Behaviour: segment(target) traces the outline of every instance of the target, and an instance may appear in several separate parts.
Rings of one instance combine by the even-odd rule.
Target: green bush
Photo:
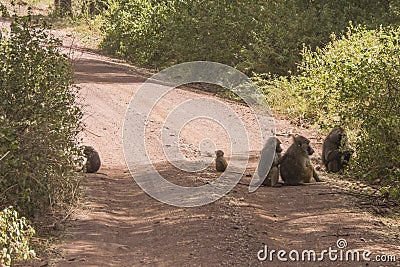
[[[273,111],[279,114],[284,115],[293,122],[295,122],[299,125],[309,124],[308,120],[310,116],[306,115],[307,109],[307,101],[301,94],[298,89],[296,80],[296,76],[287,77],[285,76],[275,77],[277,76],[271,77],[271,75],[265,74],[254,74],[253,80],[261,89]]]
[[[75,94],[76,88],[73,87],[73,73],[67,56],[60,53],[60,41],[48,35],[42,26],[35,23],[28,17],[14,18],[8,38],[3,36],[0,43],[0,156],[0,202],[3,206],[8,205],[13,205],[28,216],[33,216],[35,212],[49,206],[73,200],[79,179],[74,171],[74,167],[81,152],[76,146],[76,136],[80,129],[81,110],[75,105]]]
[[[165,4],[153,4],[149,1],[133,0],[135,1],[123,1],[112,10],[109,16],[109,23],[107,26],[107,35],[104,40],[102,46],[106,51],[131,61],[137,61],[137,64],[149,66],[153,67],[158,65],[166,59],[158,58],[164,56],[158,53],[161,49],[167,49],[163,47],[168,44],[163,42],[162,37],[162,27],[166,27],[166,14],[169,10]]]
[[[313,50],[317,47],[322,47],[329,42],[329,35],[334,32],[340,34],[344,32],[349,22],[352,21],[357,24],[367,25],[371,28],[375,28],[382,24],[386,25],[399,21],[391,8],[393,1],[377,1],[363,0],[359,1],[347,0],[333,1],[289,0],[287,1],[244,1],[248,7],[252,6],[250,12],[243,14],[241,18],[245,20],[253,19],[250,28],[250,36],[240,54],[238,68],[246,72],[250,71],[258,73],[269,73],[281,75],[295,74],[297,70],[297,64],[301,59],[301,52],[304,45]]]
[[[108,52],[145,67],[162,68],[178,63],[199,60],[215,61],[235,67],[248,74],[254,72],[287,75],[289,71],[296,72],[296,63],[301,59],[300,53],[304,44],[314,49],[328,42],[331,32],[342,33],[348,24],[349,20],[375,28],[381,24],[389,24],[395,22],[397,17],[395,1],[380,0],[376,1],[364,0],[329,1],[293,0],[284,1],[246,0],[210,0],[166,0],[162,1],[142,0],[115,0],[109,9],[105,29],[105,37],[100,47]]]
[[[28,223],[24,217],[20,218],[17,212],[11,207],[9,207],[0,212],[0,247],[1,245],[0,260],[1,266],[12,266],[16,261],[27,260],[35,257],[35,252],[31,250],[29,246],[30,238],[34,235],[35,231]]]
[[[281,110],[296,114],[295,117],[302,116],[311,123],[318,123],[323,129],[328,129],[335,125],[341,125],[350,131],[350,136],[356,151],[356,157],[351,167],[352,173],[361,178],[371,181],[379,178],[395,198],[400,198],[400,59],[400,28],[380,28],[376,30],[368,30],[362,27],[354,27],[350,26],[346,35],[339,39],[334,36],[332,42],[322,49],[313,52],[309,49],[304,49],[303,60],[299,66],[299,75],[290,79],[280,79],[265,85],[263,89],[269,93],[281,90],[282,101],[271,101]]]

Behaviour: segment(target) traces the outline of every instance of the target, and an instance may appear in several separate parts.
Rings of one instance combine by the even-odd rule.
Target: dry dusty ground
[[[145,75],[119,62],[97,54],[78,49],[73,52],[77,83],[81,88],[79,102],[84,105],[86,130],[82,133],[83,143],[92,145],[100,152],[103,164],[98,174],[89,174],[83,185],[83,193],[81,204],[65,223],[65,240],[56,249],[61,254],[56,258],[43,261],[58,266],[214,266],[222,265],[241,266],[400,266],[400,248],[397,224],[391,220],[376,217],[352,205],[359,200],[343,194],[335,194],[336,190],[330,183],[320,185],[276,188],[263,187],[251,194],[245,185],[238,185],[227,195],[214,203],[195,208],[179,208],[162,203],[149,196],[135,183],[126,166],[122,146],[122,134],[124,115],[131,98],[145,79]],[[163,121],[173,107],[185,100],[202,97],[218,99],[233,108],[243,120],[250,131],[256,126],[247,107],[220,99],[216,96],[187,90],[175,89],[156,105],[146,130],[147,142],[152,159],[157,162],[157,168],[163,176],[174,183],[195,186],[219,177],[212,166],[198,173],[185,173],[167,164],[161,153],[163,149],[159,134]],[[261,262],[257,259],[257,253],[267,245],[270,250],[314,250],[318,252],[328,248],[337,249],[336,243],[342,237],[349,244],[344,250],[372,250],[371,260],[380,254],[396,255],[398,263],[354,262],[328,261],[328,256],[324,262],[281,262],[277,260]],[[187,124],[181,150],[187,155],[199,155],[199,141],[210,133],[221,130],[211,122],[203,121],[198,124]],[[313,131],[296,128],[287,121],[276,119],[277,133],[300,133],[310,138],[316,151],[313,159],[318,160],[321,149],[321,139]],[[258,147],[251,140],[252,156],[246,173],[252,173],[256,167]],[[218,147],[229,151],[229,143],[225,143],[223,137],[215,140]],[[290,144],[290,139],[282,136],[284,151]],[[323,179],[328,179],[323,170],[319,171]],[[242,181],[250,181],[247,176]]]

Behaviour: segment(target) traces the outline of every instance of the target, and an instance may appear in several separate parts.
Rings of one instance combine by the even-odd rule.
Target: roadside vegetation
[[[73,72],[68,57],[60,52],[61,42],[47,34],[44,25],[36,23],[31,16],[14,16],[8,18],[12,21],[9,29],[3,28],[0,43],[0,96],[0,201],[3,211],[0,212],[0,243],[2,251],[0,258],[2,266],[11,266],[17,261],[29,259],[35,255],[31,248],[30,241],[35,231],[28,220],[36,221],[49,212],[60,211],[76,200],[78,186],[82,177],[75,170],[81,163],[81,150],[78,145],[77,135],[80,130],[81,111],[75,103],[76,89],[73,84]],[[7,17],[6,7],[2,6],[2,18]]]
[[[254,72],[283,75],[296,74],[298,64],[301,59],[301,51],[304,45],[314,50],[327,44],[332,33],[343,34],[350,21],[355,25],[361,24],[371,29],[392,24],[397,18],[397,1],[354,1],[321,1],[299,0],[277,1],[263,0],[213,1],[197,0],[193,1],[177,0],[154,1],[148,0],[120,0],[115,2],[106,13],[105,36],[100,47],[110,53],[144,66],[155,68],[163,68],[178,63],[196,60],[206,60],[220,62],[234,67],[250,75]]]

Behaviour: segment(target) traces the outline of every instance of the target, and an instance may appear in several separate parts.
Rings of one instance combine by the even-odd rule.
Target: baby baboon
[[[87,159],[86,164],[86,172],[89,173],[94,173],[98,171],[100,167],[101,163],[100,158],[98,153],[93,147],[89,146],[85,146],[83,153],[84,153]]]
[[[214,153],[216,153],[216,157],[217,156],[215,161],[216,165],[216,170],[219,172],[224,172],[226,169],[228,164],[227,163],[226,159],[224,157],[224,152],[222,150],[218,150]]]
[[[334,127],[327,137],[325,139],[323,143],[322,157],[322,161],[326,168],[327,172],[332,172],[336,173],[343,169],[347,164],[350,159],[351,155],[354,151],[348,148],[347,137],[346,133],[344,129],[340,127]]]
[[[265,178],[262,185],[266,186],[277,187],[282,184],[278,184],[279,176],[279,171],[278,160],[281,156],[282,149],[281,146],[281,141],[275,137],[270,137],[261,152],[260,161],[258,167],[258,175],[261,179]],[[272,153],[274,153],[274,158],[272,163],[273,163],[267,175],[266,176],[267,171],[264,165],[266,158]],[[275,141],[275,146],[273,145]]]
[[[302,136],[293,137],[293,143],[288,149],[284,155],[278,160],[278,164],[280,164],[280,171],[281,177],[285,185],[300,185],[304,183],[310,183],[312,178],[314,178],[316,182],[321,182],[321,181],[313,167],[310,160],[309,155],[313,155],[314,151],[310,145],[310,141],[306,138]]]

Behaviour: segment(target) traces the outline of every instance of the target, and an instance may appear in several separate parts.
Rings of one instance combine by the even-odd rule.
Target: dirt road
[[[377,218],[366,212],[355,208],[352,204],[356,199],[339,194],[325,194],[336,191],[329,184],[295,187],[271,188],[262,187],[250,194],[246,186],[238,185],[227,195],[214,203],[194,208],[178,208],[164,204],[147,195],[132,179],[125,162],[122,144],[122,135],[124,116],[131,98],[145,80],[146,76],[125,65],[94,53],[74,51],[77,84],[81,87],[80,102],[84,105],[86,130],[81,134],[85,144],[93,145],[100,153],[103,164],[98,174],[89,174],[83,186],[84,191],[81,208],[76,210],[66,223],[67,240],[59,247],[62,256],[54,261],[56,266],[223,266],[399,266],[399,262],[393,263],[330,261],[327,255],[324,262],[283,262],[278,260],[276,251],[272,260],[260,261],[256,255],[263,257],[264,253],[258,253],[266,246],[270,250],[298,250],[301,254],[303,250],[315,250],[317,254],[330,248],[338,250],[337,241],[344,238],[348,245],[341,251],[356,250],[371,250],[371,259],[380,254],[395,255],[400,261],[400,250],[399,237],[394,235],[400,229],[390,220]],[[212,166],[198,173],[188,173],[181,171],[167,163],[162,155],[163,146],[159,134],[164,120],[173,106],[189,99],[207,97],[225,101],[212,95],[185,90],[175,89],[160,101],[154,110],[146,131],[147,142],[151,157],[156,162],[158,171],[171,182],[188,186],[196,186],[216,179],[218,175]],[[204,121],[198,124],[188,124],[184,130],[182,152],[189,157],[199,156],[199,143],[203,138],[216,135],[213,129],[223,135],[223,131],[210,122]],[[296,132],[313,138],[311,143],[317,149],[316,158],[320,155],[321,145],[315,133],[310,130],[298,129],[283,120],[276,120],[277,132]],[[229,103],[250,129],[254,126],[248,107],[234,103]],[[245,173],[251,173],[256,168],[259,146],[251,143],[252,157]],[[216,138],[216,146],[228,151],[230,147],[222,138]],[[290,145],[290,139],[282,137],[284,150]],[[324,170],[319,172],[324,179]]]

